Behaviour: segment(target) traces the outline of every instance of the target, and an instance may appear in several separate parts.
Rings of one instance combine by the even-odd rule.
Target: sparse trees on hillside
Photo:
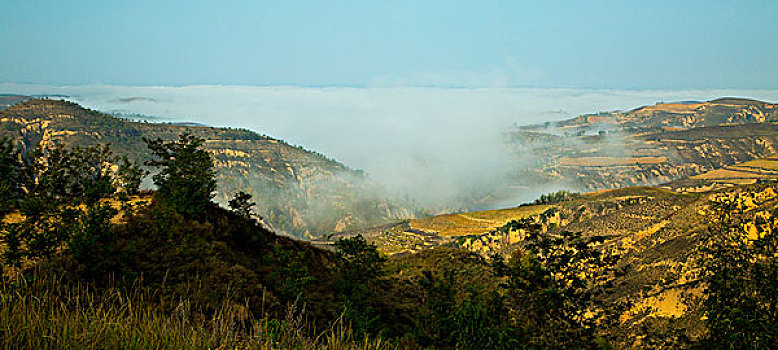
[[[115,195],[119,186],[118,175],[113,166],[117,160],[107,146],[76,147],[68,149],[61,145],[50,148],[39,148],[29,154],[23,155],[5,140],[0,145],[0,154],[7,158],[1,165],[2,171],[10,176],[0,179],[8,183],[22,218],[21,222],[0,225],[6,247],[3,256],[7,266],[19,267],[23,258],[36,259],[48,257],[67,244],[77,261],[96,269],[105,254],[101,253],[106,243],[113,239],[110,221],[118,212],[101,200]],[[137,168],[125,160],[125,168]]]
[[[516,251],[506,263],[501,259],[496,259],[494,263],[495,272],[507,278],[503,286],[508,307],[526,339],[529,348],[598,348],[596,330],[605,321],[604,312],[598,303],[599,277],[605,276],[616,261],[616,256],[598,249],[605,237],[584,237],[579,233],[565,232],[556,237],[533,231],[528,234],[525,247]],[[511,223],[505,226],[510,229]]]
[[[708,329],[706,335],[698,342],[697,347],[703,349],[763,349],[772,348],[778,340],[778,223],[774,217],[775,213],[763,212],[750,217],[744,215],[745,211],[734,201],[725,200],[717,203],[718,219],[711,225],[708,245],[704,248],[704,279],[707,283],[706,298],[703,304]]]
[[[154,140],[144,139],[156,159],[149,161],[147,165],[161,168],[159,172],[153,176],[157,189],[156,199],[169,206],[187,218],[194,218],[202,214],[215,194],[216,186],[216,181],[213,161],[210,154],[202,148],[204,140],[185,132],[176,141]]]

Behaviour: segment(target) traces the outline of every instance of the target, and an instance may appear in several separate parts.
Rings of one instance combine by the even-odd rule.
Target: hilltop
[[[324,156],[248,130],[137,122],[118,118],[65,101],[44,99],[21,99],[22,102],[0,111],[0,138],[7,137],[20,143],[24,151],[30,151],[40,146],[64,145],[69,147],[109,143],[116,154],[140,162],[148,161],[149,153],[142,138],[171,140],[185,131],[206,140],[205,147],[214,156],[219,186],[216,200],[224,204],[237,191],[248,191],[258,202],[257,212],[272,229],[295,236],[311,238],[330,232],[373,225],[413,215],[409,210],[389,202],[381,195],[382,190],[363,173]]]

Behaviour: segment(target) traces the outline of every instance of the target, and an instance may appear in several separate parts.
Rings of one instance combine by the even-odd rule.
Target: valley
[[[407,317],[419,323],[417,305],[433,308],[421,296],[430,293],[428,282],[452,272],[456,298],[462,300],[467,285],[477,286],[480,297],[505,288],[496,263],[523,253],[536,237],[597,239],[596,250],[614,259],[608,270],[581,270],[582,275],[598,276],[589,288],[598,289],[597,299],[618,322],[606,329],[612,342],[623,348],[641,348],[656,341],[652,334],[678,333],[695,340],[705,332],[703,300],[707,286],[704,264],[720,202],[733,204],[731,214],[748,238],[768,232],[778,210],[778,129],[774,105],[745,100],[722,99],[696,104],[662,104],[624,112],[601,113],[543,126],[527,126],[508,133],[508,147],[534,155],[535,163],[516,172],[514,188],[564,184],[583,193],[554,192],[533,202],[500,209],[423,216],[417,207],[397,205],[367,175],[317,153],[245,130],[136,122],[117,118],[64,101],[29,99],[0,111],[0,136],[12,139],[24,152],[61,145],[68,147],[107,144],[118,154],[140,163],[150,159],[143,138],[171,139],[186,132],[203,139],[203,148],[212,156],[218,188],[214,199],[224,205],[236,191],[245,190],[256,198],[260,226],[240,230],[262,230],[262,238],[253,245],[274,259],[271,273],[247,250],[235,261],[230,251],[242,248],[226,248],[206,230],[203,237],[229,263],[252,265],[252,278],[262,280],[273,292],[275,313],[294,298],[292,291],[310,294],[314,316],[333,317],[333,304],[314,296],[338,291],[330,279],[343,272],[331,267],[342,263],[343,243],[364,241],[386,260],[370,305],[381,309],[393,332],[408,331],[398,320]],[[158,220],[124,213],[112,222],[126,231],[124,244],[132,245],[134,232],[124,220]],[[324,286],[290,284],[275,279],[281,274],[291,278],[320,278],[330,281]],[[151,191],[129,201],[153,214]],[[233,230],[222,209],[210,208],[225,231]],[[275,231],[306,239],[307,243],[274,236]],[[11,226],[23,219],[11,212],[4,221]],[[252,310],[264,304],[252,299]],[[315,266],[310,257],[330,267]],[[149,266],[159,278],[158,266]]]

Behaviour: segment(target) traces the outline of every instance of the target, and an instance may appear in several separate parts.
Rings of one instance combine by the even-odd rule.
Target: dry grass
[[[543,212],[551,206],[544,205],[535,205],[506,209],[475,212],[460,214],[453,214],[441,215],[429,218],[412,220],[410,222],[411,229],[437,233],[443,236],[457,236],[483,234],[491,231],[496,227],[503,226],[506,222],[539,214]]]
[[[560,166],[585,166],[589,167],[608,166],[643,164],[659,164],[667,161],[667,157],[582,157],[576,158],[564,157],[560,159]]]
[[[771,158],[766,158],[758,159],[739,164],[739,166],[755,168],[778,171],[778,159],[773,157],[769,157]]]
[[[643,107],[635,112],[637,114],[650,114],[656,112],[683,113],[692,114],[698,108],[709,103],[684,104],[678,103],[664,103],[666,104],[661,104]]]
[[[55,348],[78,349],[336,349],[388,349],[393,347],[379,339],[358,339],[342,319],[336,320],[331,327],[315,336],[309,336],[305,330],[303,313],[294,305],[290,306],[285,320],[254,319],[243,305],[227,302],[213,315],[207,317],[195,312],[195,308],[185,300],[180,301],[171,315],[162,311],[154,292],[137,286],[128,289],[106,288],[99,291],[85,285],[65,285],[54,278],[26,281],[22,279],[12,282],[5,281],[0,284],[0,349],[40,349]]]
[[[768,174],[756,174],[752,172],[739,171],[735,170],[727,169],[717,169],[702,174],[691,177],[693,179],[701,179],[705,180],[710,179],[753,179],[770,178],[775,177]]]

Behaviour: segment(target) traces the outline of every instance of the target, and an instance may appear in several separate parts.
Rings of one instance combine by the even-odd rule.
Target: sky
[[[778,1],[710,0],[663,1],[424,1],[420,0],[374,1],[115,1],[3,0],[0,4],[0,82],[63,85],[104,84],[152,86],[178,86],[204,84],[268,86],[361,87],[433,86],[438,87],[527,87],[623,89],[778,89]]]
[[[243,127],[320,152],[362,170],[392,191],[446,204],[482,184],[506,185],[507,169],[533,154],[518,156],[505,150],[502,133],[515,125],[561,120],[585,113],[629,109],[662,101],[709,100],[724,96],[750,97],[776,103],[778,95],[778,1],[713,0],[589,1],[422,1],[322,1],[120,1],[0,0],[0,93],[57,94],[96,110],[149,114],[170,121],[193,121],[215,126]],[[554,188],[539,188],[517,194],[514,204]]]

